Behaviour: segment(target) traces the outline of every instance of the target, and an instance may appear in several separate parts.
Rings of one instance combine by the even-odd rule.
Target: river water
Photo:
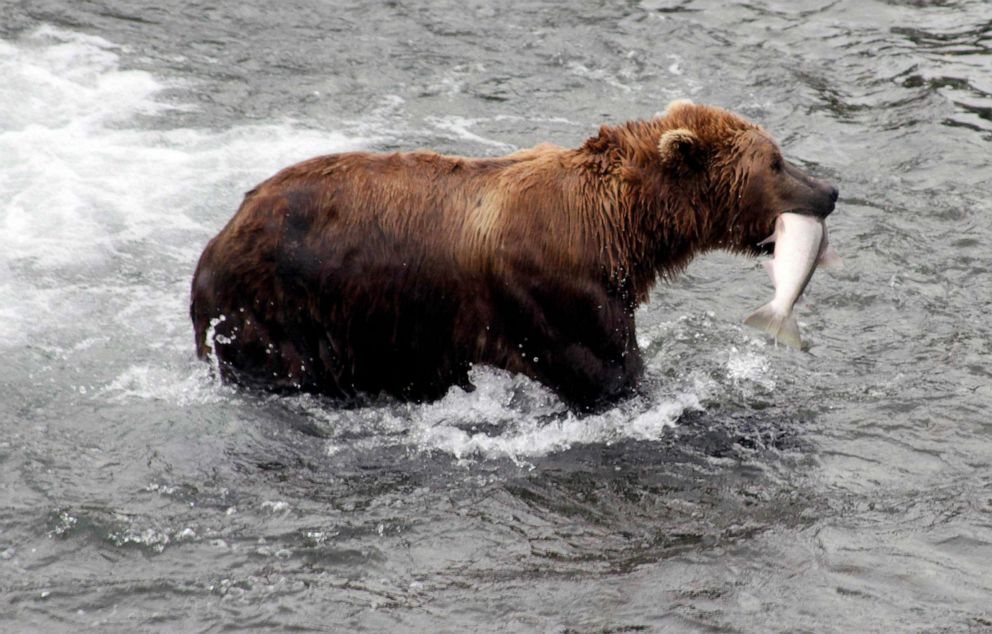
[[[992,5],[982,0],[652,0],[620,2],[282,2],[0,0],[0,598],[0,630],[7,632],[301,631],[352,632],[992,632],[992,89]],[[637,318],[647,364],[646,393],[595,416],[574,416],[542,387],[489,369],[474,371],[477,390],[423,405],[385,403],[347,410],[313,397],[268,397],[221,386],[194,356],[187,292],[196,258],[252,185],[291,162],[329,151],[430,147],[450,154],[495,155],[543,141],[577,145],[602,123],[648,117],[679,96],[724,106],[765,125],[797,164],[839,185],[842,196],[829,228],[846,268],[818,272],[798,313],[809,351],[794,353],[741,326],[743,317],[772,296],[758,262],[715,252],[697,259],[683,276],[657,287]]]

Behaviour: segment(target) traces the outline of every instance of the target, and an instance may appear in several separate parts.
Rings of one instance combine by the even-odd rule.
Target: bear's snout
[[[835,209],[839,196],[839,190],[835,185],[821,180],[826,191],[826,197],[827,201],[823,206],[819,215],[824,218],[832,213]]]
[[[830,182],[812,176],[790,164],[786,172],[794,179],[791,187],[787,185],[786,190],[785,206],[788,210],[824,218],[833,212],[839,196],[839,189]]]
[[[839,191],[837,187],[832,184],[824,182],[823,184],[826,190],[827,203],[824,204],[820,211],[819,215],[824,218],[832,213],[835,209],[837,201],[839,197]]]

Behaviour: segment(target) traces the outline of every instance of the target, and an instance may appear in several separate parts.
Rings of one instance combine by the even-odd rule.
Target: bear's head
[[[814,178],[785,159],[776,143],[764,129],[726,110],[679,100],[671,103],[662,118],[666,125],[657,145],[664,171],[676,177],[684,191],[690,192],[706,211],[709,246],[753,254],[767,252],[771,246],[758,244],[773,233],[776,219],[782,213],[789,212],[825,217],[833,211],[838,197],[838,189],[827,182]]]

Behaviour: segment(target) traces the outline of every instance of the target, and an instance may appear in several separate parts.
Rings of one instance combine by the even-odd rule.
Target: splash
[[[307,396],[297,400],[303,414],[318,422],[328,437],[326,452],[330,457],[345,449],[370,450],[390,445],[401,444],[419,451],[438,451],[466,460],[507,458],[521,464],[528,460],[587,444],[608,444],[624,440],[658,440],[687,412],[701,410],[720,387],[715,382],[698,375],[687,376],[674,388],[631,398],[601,413],[586,415],[570,412],[555,395],[542,385],[521,376],[490,368],[476,368],[469,375],[476,388],[472,393],[453,387],[443,399],[427,404],[386,404],[354,410],[337,411]]]

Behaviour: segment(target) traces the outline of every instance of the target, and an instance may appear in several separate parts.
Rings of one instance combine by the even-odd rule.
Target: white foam
[[[164,116],[181,106],[162,99],[162,91],[177,84],[141,71],[122,68],[120,48],[100,38],[45,26],[16,42],[0,42],[0,166],[0,321],[0,347],[19,346],[88,323],[127,312],[135,324],[150,321],[187,324],[184,307],[187,281],[179,285],[161,285],[161,278],[188,277],[204,243],[234,211],[243,192],[284,165],[318,154],[362,147],[368,139],[303,128],[290,121],[232,128],[227,130],[148,129],[147,116]],[[188,345],[188,328],[173,333]],[[139,271],[126,279],[119,273],[124,267]]]
[[[601,413],[590,415],[578,415],[570,411],[546,388],[524,377],[488,368],[475,368],[469,376],[477,390],[470,392],[453,387],[444,398],[432,403],[416,405],[371,407],[348,411],[328,410],[304,397],[299,400],[309,416],[319,421],[331,436],[325,449],[329,457],[345,448],[370,449],[384,445],[400,443],[424,451],[441,451],[460,459],[483,459],[508,458],[519,463],[584,444],[617,442],[623,440],[659,440],[685,412],[703,409],[704,403],[717,388],[714,382],[699,376],[685,377],[674,390],[632,398]]]
[[[145,400],[162,401],[181,406],[222,402],[231,398],[234,394],[233,389],[220,386],[207,364],[197,364],[191,369],[185,366],[173,368],[144,364],[139,364],[127,368],[100,391],[110,402],[121,403],[131,400]]]
[[[412,422],[410,438],[421,449],[441,450],[460,458],[476,456],[487,458],[506,457],[519,461],[565,450],[577,445],[615,442],[626,439],[657,440],[686,412],[700,409],[708,389],[704,383],[697,382],[684,391],[667,396],[635,398],[596,415],[578,415],[568,411],[545,389],[529,381],[490,370],[481,370],[472,377],[479,389],[469,394],[455,388],[441,401],[419,408]],[[521,410],[513,405],[513,395],[521,386],[537,397],[536,403],[530,402]],[[473,424],[495,425],[498,430],[470,431]]]
[[[145,72],[121,70],[118,64],[117,47],[102,38],[42,26],[18,45],[0,41],[0,73],[6,79],[0,86],[0,131],[23,130],[34,127],[48,128],[83,127],[126,119],[136,112],[153,114],[169,107],[150,98],[161,88],[161,83]]]
[[[220,132],[185,129],[157,131],[142,128],[135,118],[177,107],[156,101],[158,94],[170,84],[142,71],[122,70],[114,46],[102,39],[44,27],[18,45],[0,42],[0,118],[0,210],[0,247],[7,263],[30,259],[38,266],[54,268],[115,254],[121,243],[150,237],[159,229],[211,231],[199,214],[207,207],[219,208],[218,215],[231,214],[241,194],[237,188],[218,199],[221,184],[239,181],[244,189],[284,164],[318,154],[361,146],[363,141],[340,134],[300,128],[289,123],[239,127]]]

